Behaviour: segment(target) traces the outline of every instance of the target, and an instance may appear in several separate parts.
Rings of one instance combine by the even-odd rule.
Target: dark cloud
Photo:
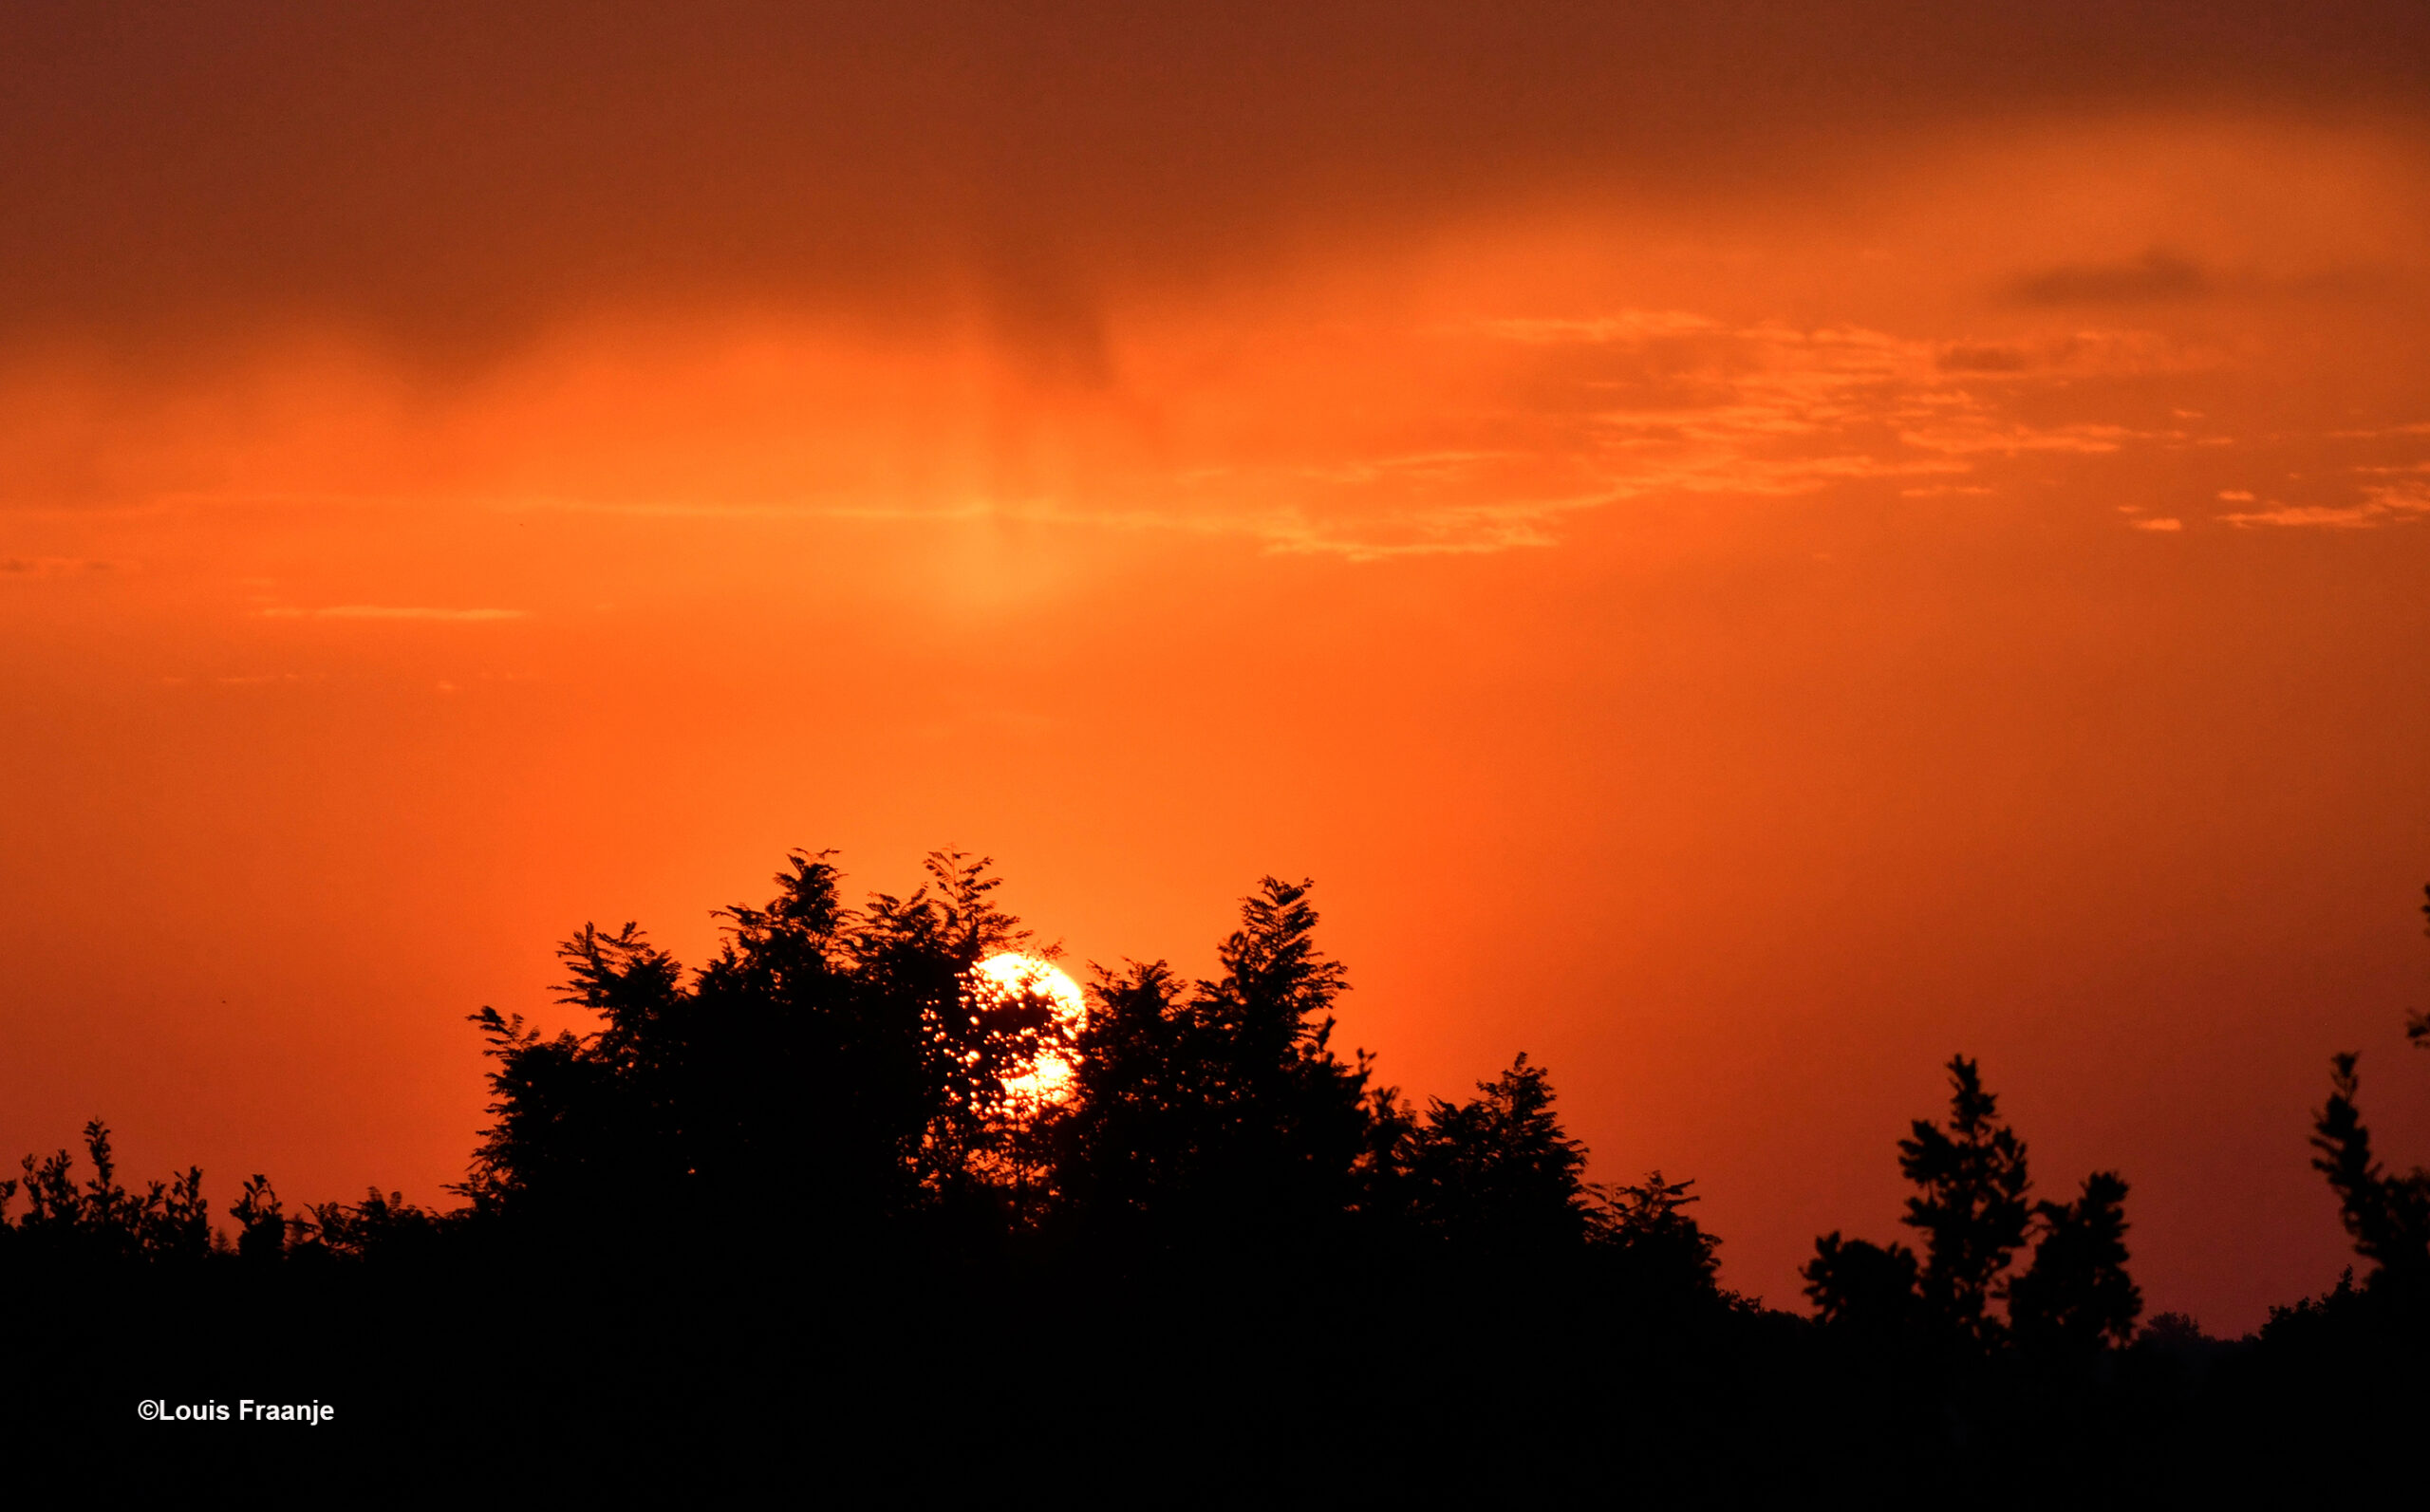
[[[1868,143],[1976,118],[2184,103],[2277,110],[2415,112],[2430,94],[2430,11],[2414,3],[2290,6],[2049,3],[1995,9],[1916,3],[1480,6],[1414,0],[1153,7],[1097,5],[450,4],[17,6],[0,14],[0,332],[98,334],[117,344],[216,340],[269,320],[347,324],[436,357],[486,351],[570,310],[603,303],[771,300],[916,319],[951,291],[1081,379],[1097,363],[1094,303],[1109,279],[1196,277],[1310,235],[1387,235],[1510,196],[1578,188],[1693,194],[1808,177]]]
[[[2025,371],[2032,363],[2027,352],[2011,346],[1967,344],[1960,344],[1945,349],[1937,359],[1936,365],[1943,371],[1961,373],[2004,373]]]
[[[2180,300],[2201,296],[2213,290],[2213,281],[2199,266],[2185,258],[2156,249],[2132,261],[2061,266],[2024,277],[2014,285],[2014,295],[2024,303],[2037,305],[2102,304],[2135,304]]]
[[[59,577],[117,570],[122,565],[106,560],[51,556],[36,557],[0,556],[0,575],[25,577]]]

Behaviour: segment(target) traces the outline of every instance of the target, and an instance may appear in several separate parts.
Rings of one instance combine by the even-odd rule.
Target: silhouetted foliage
[[[2312,1167],[2323,1173],[2338,1198],[2342,1219],[2358,1255],[2372,1262],[2387,1284],[2430,1292],[2430,1168],[2417,1167],[2402,1176],[2385,1171],[2373,1153],[2370,1130],[2360,1119],[2358,1055],[2345,1052],[2332,1057],[2332,1093],[2314,1118]],[[2430,1048],[2430,1012],[2417,1011],[2408,1016],[2405,1034],[2416,1048]]]
[[[1080,1223],[1151,1242],[1224,1247],[1337,1239],[1345,1223],[1374,1203],[1379,1150],[1364,1057],[1347,1065],[1332,1051],[1333,1003],[1344,987],[1342,968],[1317,949],[1308,887],[1267,877],[1241,907],[1242,925],[1218,949],[1223,975],[1184,992],[1163,961],[1095,974],[1094,1013],[1078,1038],[1075,1097],[1047,1114],[1037,1136]]]
[[[527,1227],[573,1236],[613,1223],[643,1194],[691,1221],[747,1209],[757,1195],[807,1181],[818,1207],[763,1213],[761,1222],[850,1225],[996,1201],[1017,1157],[1006,1082],[1063,1042],[1053,1006],[1037,995],[975,991],[970,972],[981,961],[1029,939],[1015,919],[992,905],[988,862],[944,851],[928,857],[929,883],[907,897],[877,894],[857,913],[839,905],[835,868],[823,857],[795,851],[770,905],[723,909],[729,927],[720,955],[687,983],[680,964],[630,924],[612,936],[589,925],[559,948],[570,976],[559,1000],[597,1017],[598,1030],[546,1036],[487,1007],[473,1017],[490,1042],[493,1123],[462,1189],[477,1209]]]
[[[2339,1200],[2342,1218],[2358,1254],[2404,1282],[2418,1281],[2430,1268],[2430,1172],[2418,1168],[2404,1177],[2388,1174],[2372,1154],[2370,1129],[2362,1122],[2356,1099],[2358,1094],[2357,1055],[2347,1052],[2332,1058],[2332,1093],[2316,1116],[2311,1143],[2317,1152],[2311,1164],[2325,1175]]]
[[[1929,1312],[1944,1327],[1988,1344],[1998,1342],[2002,1325],[1987,1305],[2004,1294],[2003,1276],[2015,1250],[2024,1242],[2030,1214],[2026,1148],[2010,1129],[1996,1122],[1996,1097],[1982,1089],[1977,1064],[1959,1055],[1948,1064],[1953,1092],[1947,1129],[1920,1119],[1913,1122],[1911,1137],[1898,1142],[1900,1170],[1921,1192],[1908,1199],[1902,1222],[1925,1236],[1924,1262],[1917,1282]]]
[[[1917,1256],[1904,1244],[1877,1245],[1864,1240],[1844,1240],[1838,1230],[1818,1239],[1816,1256],[1804,1266],[1804,1292],[1822,1321],[1880,1338],[1903,1337],[1921,1327],[1925,1310],[1918,1285],[1920,1271]]]
[[[213,1247],[208,1210],[200,1195],[201,1170],[193,1167],[166,1182],[152,1181],[140,1196],[120,1185],[109,1131],[100,1119],[88,1121],[83,1133],[93,1173],[80,1185],[73,1177],[74,1160],[65,1148],[39,1162],[30,1154],[23,1158],[24,1180],[0,1192],[0,1208],[19,1189],[26,1196],[29,1209],[15,1224],[17,1241],[30,1255],[45,1260],[100,1263],[129,1260],[193,1261],[207,1256]]]
[[[1625,1284],[1637,1296],[1674,1298],[1718,1298],[1719,1239],[1704,1230],[1686,1209],[1702,1199],[1689,1191],[1694,1181],[1667,1182],[1659,1169],[1648,1173],[1641,1183],[1617,1186],[1605,1193],[1599,1211],[1593,1215],[1595,1240],[1604,1252],[1614,1257]]]
[[[1804,1270],[1805,1294],[1822,1321],[1858,1336],[1881,1341],[1961,1343],[1973,1352],[1995,1351],[2019,1340],[2038,1358],[2081,1358],[2130,1342],[2142,1299],[2126,1268],[2125,1181],[2112,1171],[2089,1175],[2076,1202],[2030,1204],[2026,1144],[1997,1119],[1996,1096],[1984,1089],[1976,1063],[1960,1055],[1949,1063],[1953,1103],[1946,1127],[1917,1119],[1898,1147],[1901,1172],[1921,1190],[1907,1202],[1903,1222],[1926,1236],[1924,1257],[1896,1243],[1883,1247],[1834,1232],[1822,1237]],[[2022,1276],[2009,1277],[2010,1260],[2030,1234],[2035,1240],[2031,1261]],[[1991,1302],[2006,1297],[2007,1318],[1990,1312]]]
[[[267,1264],[283,1259],[287,1250],[289,1223],[284,1215],[283,1206],[267,1176],[257,1173],[244,1181],[238,1197],[228,1209],[237,1225],[236,1253],[250,1263]]]
[[[300,1222],[293,1247],[303,1254],[356,1261],[404,1261],[428,1259],[444,1233],[448,1220],[406,1201],[398,1193],[383,1194],[373,1187],[358,1204],[328,1203],[311,1205],[308,1218]]]
[[[1333,1043],[1345,970],[1319,948],[1309,885],[1265,877],[1243,902],[1210,979],[1187,982],[1163,961],[1094,969],[1077,1032],[1043,995],[995,986],[974,968],[1029,942],[984,859],[938,851],[921,888],[848,906],[829,854],[794,851],[765,905],[727,907],[717,957],[691,973],[639,929],[586,926],[559,948],[576,1027],[552,1034],[483,1008],[491,1115],[449,1213],[383,1191],[289,1210],[265,1175],[244,1181],[215,1235],[197,1170],[128,1190],[103,1124],[85,1128],[86,1171],[64,1149],[0,1184],[0,1271],[44,1300],[14,1337],[18,1417],[43,1371],[125,1390],[126,1360],[201,1397],[245,1390],[291,1356],[472,1464],[531,1447],[614,1481],[662,1441],[696,1497],[701,1469],[799,1443],[881,1465],[896,1484],[1000,1489],[1047,1447],[1058,1484],[1241,1501],[1381,1495],[1554,1503],[1610,1495],[1615,1468],[1646,1499],[1781,1503],[1826,1484],[1933,1484],[1982,1504],[2180,1495],[2258,1442],[2292,1432],[2358,1465],[2417,1423],[2430,1342],[2430,1173],[2383,1170],[2359,1113],[2353,1056],[2341,1056],[2312,1142],[2370,1278],[2273,1313],[2256,1338],[2215,1340],[2177,1313],[2138,1323],[2122,1176],[2095,1171],[2071,1201],[2032,1201],[2025,1148],[1969,1057],[1950,1061],[1951,1111],[1897,1143],[1918,1249],[1824,1234],[1802,1272],[1812,1321],[1727,1292],[1691,1180],[1595,1185],[1544,1069],[1523,1054],[1468,1097],[1411,1104]],[[530,1431],[463,1433],[465,1403],[514,1402]],[[1072,1070],[1059,1093],[1013,1091],[1049,1055]]]
[[[1414,1220],[1426,1233],[1453,1243],[1523,1251],[1574,1247],[1585,1241],[1599,1221],[1583,1177],[1586,1156],[1582,1147],[1565,1135],[1553,1111],[1554,1094],[1544,1069],[1529,1065],[1523,1053],[1501,1077],[1479,1084],[1480,1096],[1462,1104],[1431,1099],[1422,1124],[1411,1127],[1397,1156],[1407,1174]]]
[[[2043,1352],[2082,1354],[2098,1351],[2105,1342],[2122,1347],[2131,1341],[2141,1306],[2140,1292],[2128,1275],[2123,1205],[2128,1185],[2114,1172],[2096,1172],[2085,1179],[2078,1200],[2064,1204],[2046,1202],[2036,1204],[2035,1219],[2040,1231],[2030,1266],[2010,1284],[2010,1317],[2022,1343]]]

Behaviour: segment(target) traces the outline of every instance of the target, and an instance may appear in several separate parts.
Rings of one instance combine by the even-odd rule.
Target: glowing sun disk
[[[1076,1035],[1086,1019],[1086,999],[1079,985],[1065,972],[1049,961],[1017,952],[1001,952],[980,962],[973,970],[974,987],[981,996],[1007,999],[1028,996],[1046,999],[1065,1035]],[[1075,1071],[1067,1056],[1050,1051],[1039,1054],[1027,1073],[1004,1078],[1004,1087],[1017,1102],[1038,1104],[1059,1101],[1069,1093]]]

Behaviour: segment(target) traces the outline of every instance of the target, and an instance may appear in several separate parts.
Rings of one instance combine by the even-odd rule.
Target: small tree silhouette
[[[2415,1286],[2430,1279],[2430,1171],[2418,1167],[2404,1175],[2392,1175],[2383,1169],[2373,1154],[2369,1129],[2360,1120],[2357,1055],[2348,1052],[2332,1057],[2332,1093],[2315,1117],[2311,1145],[2317,1152],[2310,1164],[2324,1174],[2339,1200],[2341,1217],[2357,1252],[2396,1283]]]
[[[2094,1348],[2129,1339],[2141,1299],[2125,1269],[2124,1180],[2108,1171],[2090,1176],[2077,1203],[2030,1204],[2026,1144],[1997,1119],[1997,1098],[1983,1088],[1977,1064],[1960,1054],[1949,1062],[1953,1104],[1946,1127],[1916,1119],[1898,1147],[1901,1172],[1921,1190],[1906,1202],[1902,1222],[1925,1236],[1924,1257],[1896,1242],[1885,1248],[1834,1232],[1818,1239],[1815,1257],[1803,1269],[1806,1295],[1822,1320],[1883,1337],[1926,1330],[1976,1350],[1995,1349],[2008,1341],[2010,1325],[2030,1331],[2039,1343]],[[2010,1259],[2037,1227],[2039,1238],[2028,1276],[2008,1279]],[[1990,1304],[2006,1296],[2010,1303],[2007,1321],[1991,1312]]]
[[[2002,1275],[2026,1237],[2029,1213],[2026,1147],[2009,1129],[1996,1122],[1996,1097],[1982,1089],[1977,1064],[1959,1055],[1948,1064],[1953,1090],[1951,1115],[1946,1129],[1921,1119],[1912,1123],[1912,1136],[1899,1142],[1901,1172],[1922,1191],[1907,1200],[1903,1223],[1923,1234],[1927,1245],[1918,1285],[1929,1311],[1945,1328],[1987,1345],[1998,1342],[2001,1322],[1988,1312],[1988,1303],[2002,1293]]]
[[[2339,1201],[2341,1218],[2358,1255],[2373,1262],[2384,1283],[2413,1289],[2430,1286],[2430,1169],[2418,1167],[2402,1176],[2387,1172],[2374,1155],[2369,1129],[2360,1119],[2358,1055],[2345,1052],[2332,1057],[2331,1095],[2315,1115],[2311,1144],[2316,1152],[2311,1165],[2324,1174]],[[2430,1048],[2430,1011],[2409,1014],[2405,1034],[2416,1048]],[[2430,917],[2430,902],[2421,911]]]

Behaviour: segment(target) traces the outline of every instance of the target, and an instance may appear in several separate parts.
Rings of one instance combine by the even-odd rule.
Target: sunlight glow
[[[1065,1036],[1076,1036],[1086,1019],[1086,999],[1080,987],[1067,973],[1046,960],[1016,952],[1002,952],[979,963],[973,972],[975,992],[999,1000],[1033,995],[1050,1001]],[[1005,1078],[1004,1088],[1017,1103],[1035,1107],[1058,1102],[1070,1094],[1075,1070],[1068,1056],[1050,1050],[1038,1055],[1026,1074]]]

